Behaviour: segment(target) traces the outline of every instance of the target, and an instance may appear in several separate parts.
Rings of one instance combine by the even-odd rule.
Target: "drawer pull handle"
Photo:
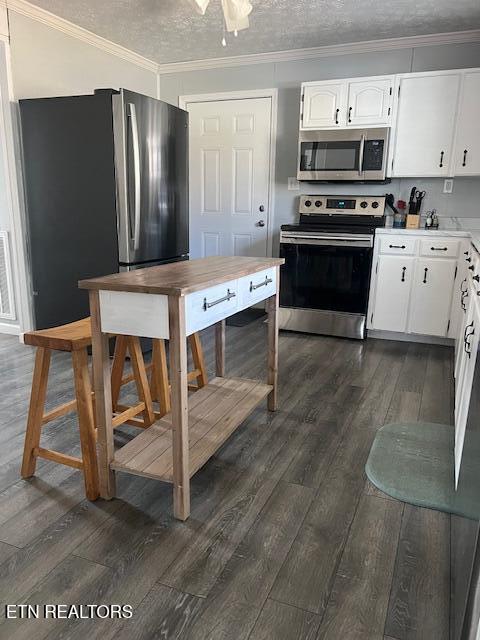
[[[390,248],[404,249],[407,247],[404,245],[394,245],[390,244],[389,247]]]
[[[463,153],[463,159],[462,166],[465,167],[466,165],[466,160],[468,151],[466,148]]]
[[[401,282],[405,282],[405,278],[406,268],[405,265],[402,269],[402,271]]]
[[[449,249],[446,247],[433,247],[432,245],[431,250],[434,251],[446,251]]]
[[[260,282],[262,283],[256,284],[254,285],[252,281],[250,283],[250,292],[252,292],[257,289],[261,287],[266,286],[274,281],[266,276],[264,281]]]
[[[428,269],[426,266],[424,269],[424,274],[423,283],[427,283],[427,277]]]
[[[439,167],[443,167],[444,151],[441,151],[440,156],[440,160]]]
[[[210,308],[225,301],[229,301],[231,298],[236,297],[236,293],[232,292],[228,289],[227,290],[227,295],[219,299],[209,303],[205,297],[203,307],[205,312],[206,310]]]

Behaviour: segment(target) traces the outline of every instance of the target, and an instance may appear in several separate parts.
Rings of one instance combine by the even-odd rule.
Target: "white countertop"
[[[402,235],[409,234],[421,236],[461,237],[470,238],[476,250],[480,253],[480,218],[443,217],[439,218],[440,228],[435,230],[395,228],[389,227],[376,228],[376,234],[381,235]]]

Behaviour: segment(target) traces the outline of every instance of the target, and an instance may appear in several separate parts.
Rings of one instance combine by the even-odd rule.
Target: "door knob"
[[[260,227],[264,227],[265,225],[265,221],[263,220],[259,220],[256,224],[256,226]]]
[[[260,205],[259,207],[259,211],[262,212],[264,212],[265,208],[264,209],[264,205]]]

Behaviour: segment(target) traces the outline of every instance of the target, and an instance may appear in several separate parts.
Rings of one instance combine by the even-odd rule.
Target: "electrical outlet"
[[[452,193],[453,189],[453,179],[445,179],[444,182],[443,193]]]
[[[288,190],[299,190],[300,188],[300,184],[298,180],[294,177],[288,177]]]

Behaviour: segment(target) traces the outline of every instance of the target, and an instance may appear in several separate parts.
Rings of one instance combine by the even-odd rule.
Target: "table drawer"
[[[443,239],[434,238],[426,240],[421,240],[420,249],[420,255],[432,257],[457,257],[459,252],[460,241],[455,239]]]
[[[187,335],[200,330],[217,322],[237,312],[239,299],[238,292],[238,280],[233,280],[190,294],[186,296],[186,327]]]
[[[243,277],[238,280],[239,304],[239,310],[247,308],[275,294],[277,285],[277,272],[276,268],[272,268]]]
[[[414,255],[416,248],[416,239],[403,236],[399,236],[391,235],[393,236],[381,238],[380,251],[383,254],[391,254]]]

